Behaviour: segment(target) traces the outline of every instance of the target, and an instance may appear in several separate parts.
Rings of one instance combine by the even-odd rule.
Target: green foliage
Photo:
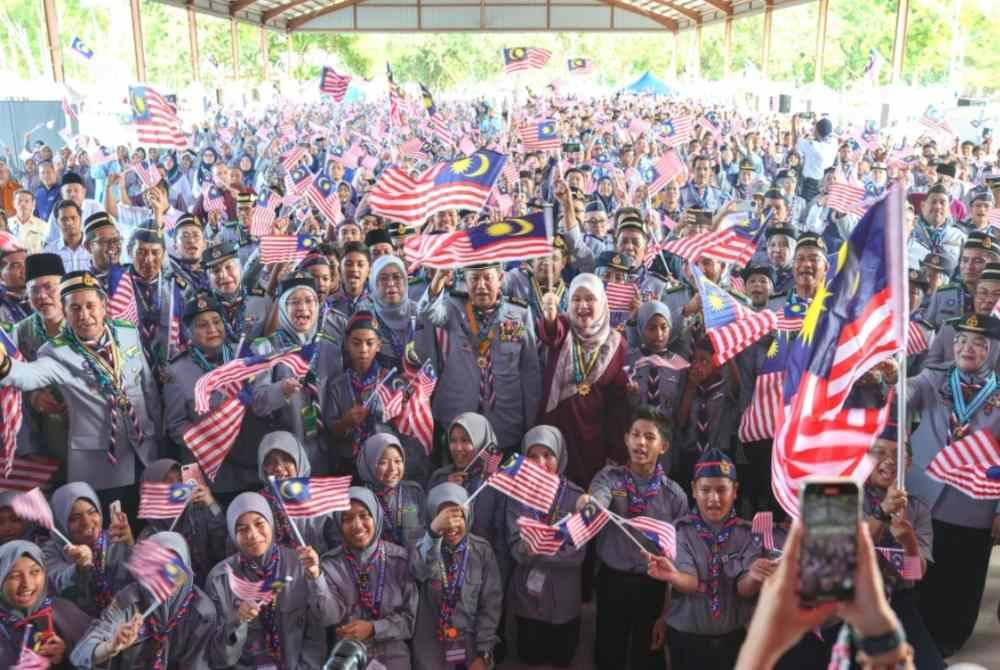
[[[567,78],[563,61],[569,57],[591,57],[598,63],[593,80],[600,85],[619,85],[648,70],[669,82],[685,71],[694,72],[696,39],[692,30],[680,34],[534,33],[521,35],[488,33],[394,34],[308,33],[289,36],[268,30],[267,37],[270,78],[292,78],[303,81],[318,77],[321,64],[326,62],[364,79],[383,74],[385,60],[390,60],[400,83],[421,81],[436,91],[461,90],[502,79],[500,51],[504,45],[532,45],[552,49],[554,61],[546,71],[521,77],[536,90],[553,78]],[[911,0],[903,76],[908,83],[929,85],[953,83],[962,93],[983,95],[1000,89],[995,73],[1000,67],[1000,23],[994,21],[995,0]],[[111,79],[132,80],[135,76],[128,0],[57,0],[58,20],[66,80],[85,83]],[[889,82],[897,0],[830,0],[823,83],[835,89],[848,88],[860,79],[871,48],[876,48],[885,60],[880,79]],[[148,0],[141,1],[148,79],[169,89],[180,89],[192,80],[186,10]],[[27,79],[51,77],[41,0],[6,0],[0,4],[0,69]],[[815,1],[774,10],[769,73],[773,79],[805,84],[813,80],[818,5]],[[208,85],[217,86],[231,79],[233,71],[229,21],[200,13],[197,17],[201,77]],[[762,14],[734,19],[732,31],[731,73],[737,77],[748,64],[761,70]],[[237,30],[240,79],[253,84],[263,77],[259,28],[240,23]],[[724,75],[724,26],[721,22],[703,27],[700,63],[703,77],[716,80]],[[68,47],[74,36],[79,36],[96,52],[92,62],[77,58]]]

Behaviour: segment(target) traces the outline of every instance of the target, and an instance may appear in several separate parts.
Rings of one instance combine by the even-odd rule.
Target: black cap
[[[634,262],[631,256],[627,254],[623,254],[612,251],[605,251],[599,255],[596,262],[596,266],[620,270],[626,272],[631,272],[634,266]]]
[[[202,256],[202,264],[206,269],[222,263],[230,259],[238,256],[239,246],[236,242],[225,242],[206,248]]]
[[[62,259],[58,254],[52,253],[39,253],[28,255],[25,262],[26,270],[26,282],[44,276],[51,276],[56,275],[61,277],[66,273]]]
[[[79,174],[70,171],[63,174],[60,184],[62,186],[70,184],[74,184],[85,185],[83,180]]]
[[[95,290],[103,295],[105,293],[103,287],[95,276],[91,272],[84,270],[67,273],[63,277],[60,284],[60,296],[64,297],[74,292],[82,290]]]
[[[995,199],[992,192],[987,189],[978,189],[974,190],[970,199],[970,204],[980,201],[986,202],[991,205],[995,204]]]
[[[315,293],[317,289],[315,280],[311,274],[307,272],[296,272],[282,280],[279,292],[279,296],[297,288],[309,288]]]
[[[826,243],[825,242],[820,235],[813,233],[805,233],[797,239],[797,249],[812,247],[820,249],[824,254],[828,252]]]
[[[797,239],[798,235],[797,231],[793,227],[780,225],[766,228],[764,232],[766,240],[776,236],[785,236],[789,238],[793,241]]]
[[[926,255],[920,262],[921,268],[925,270],[931,270],[943,273],[950,273],[952,270],[945,257],[939,254],[932,253]]]
[[[762,275],[767,277],[771,281],[772,285],[776,282],[776,274],[774,268],[769,265],[759,264],[750,265],[739,273],[745,282],[753,275]]]
[[[956,331],[974,333],[986,336],[991,339],[1000,339],[1000,319],[990,316],[972,313],[954,323],[954,327]]]
[[[1000,241],[983,232],[975,231],[969,233],[964,245],[965,250],[971,249],[989,252],[996,255],[1000,255]]]
[[[833,129],[832,122],[827,118],[822,118],[817,121],[815,126],[820,139],[822,139],[830,135]]]
[[[986,264],[980,276],[979,281],[1000,281],[1000,262],[992,262]]]
[[[747,159],[742,159],[739,164],[739,170],[742,171],[751,171],[751,172],[755,171],[755,166],[751,161]]]
[[[938,175],[944,175],[949,176],[953,178],[956,176],[956,165],[951,162],[940,162],[936,164],[936,170]]]
[[[200,228],[198,229],[203,229],[203,224],[197,216],[189,213],[182,213],[176,220],[172,234],[176,236],[179,229],[186,226],[192,226]]]
[[[385,229],[377,228],[366,232],[364,240],[364,244],[370,248],[377,244],[383,243],[392,245],[392,240],[390,234]]]
[[[607,214],[607,210],[605,206],[601,200],[597,199],[598,200],[593,200],[587,203],[585,207],[585,213],[600,213]]]
[[[942,183],[937,183],[931,186],[927,192],[927,196],[934,194],[942,194],[948,196],[950,199],[950,192]]]
[[[223,316],[223,306],[211,293],[202,291],[198,293],[194,298],[186,303],[183,315],[183,322],[187,325],[197,316],[202,313],[213,311]]]
[[[929,287],[929,280],[925,271],[917,269],[910,269],[908,272],[909,283],[920,287],[926,291]]]
[[[87,217],[84,223],[84,229],[85,239],[89,241],[94,238],[96,231],[104,227],[115,225],[110,216],[107,212],[102,211],[94,213]]]
[[[161,228],[156,227],[154,221],[147,221],[143,226],[136,228],[132,236],[132,243],[140,242],[144,243],[157,244],[165,247],[165,239]]]

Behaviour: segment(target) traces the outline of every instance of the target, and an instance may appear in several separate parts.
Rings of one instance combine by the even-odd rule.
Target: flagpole
[[[890,196],[895,199],[889,210],[892,214],[889,229],[898,230],[898,240],[886,240],[891,243],[896,242],[889,254],[900,255],[898,264],[901,274],[899,290],[900,294],[900,346],[898,358],[897,387],[896,400],[897,404],[896,469],[896,488],[905,491],[905,444],[907,432],[907,359],[910,309],[909,296],[908,275],[904,256],[905,248],[902,244],[904,227],[902,200],[904,196],[898,186]]]
[[[461,471],[462,474],[466,474],[469,468],[479,459],[481,455],[485,453],[492,445],[488,444],[475,454],[473,458]]]
[[[397,371],[397,367],[393,367],[386,375],[376,386],[363,404],[365,408],[369,407],[372,401],[377,395],[378,389],[384,385]]]
[[[74,543],[70,541],[67,537],[54,527],[48,529],[53,533],[68,546],[72,546]]]
[[[177,516],[174,519],[168,529],[168,533],[169,532],[173,531],[177,523],[184,513],[190,504],[193,494],[193,490],[186,501],[184,506]]]
[[[465,501],[464,507],[469,507],[474,499],[489,485],[489,477],[470,497]]]
[[[611,521],[644,553],[650,553],[649,550],[640,543],[624,524],[618,515],[591,499],[592,502],[606,513]]]
[[[293,519],[289,516],[283,499],[276,485],[276,479],[273,475],[269,475],[268,478],[270,484],[283,511],[288,519],[290,525],[297,539],[301,546],[308,546],[302,536]]]
[[[145,610],[141,616],[141,619],[144,620],[149,616],[162,604],[154,598],[153,603]]]

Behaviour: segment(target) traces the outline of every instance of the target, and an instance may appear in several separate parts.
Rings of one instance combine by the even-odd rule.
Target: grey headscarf
[[[24,530],[18,539],[30,540],[35,534],[38,527],[33,521],[21,520],[24,524]],[[0,491],[0,508],[7,507],[12,507],[12,499],[20,493],[16,491]],[[0,545],[4,544],[0,541]]]
[[[568,459],[564,437],[558,428],[548,425],[539,425],[530,429],[525,435],[522,441],[522,452],[526,455],[531,447],[535,445],[541,445],[547,448],[556,456],[558,473],[563,474],[566,468]]]
[[[666,321],[668,328],[672,328],[672,318],[668,307],[663,303],[659,301],[651,301],[642,304],[637,313],[637,322],[640,339],[646,326],[650,319],[657,315],[662,316]]]
[[[301,344],[307,344],[313,340],[316,334],[319,324],[320,308],[318,295],[314,289],[308,286],[299,285],[295,285],[282,293],[278,301],[278,315],[280,327],[291,339]],[[299,290],[303,290],[310,291],[317,300],[316,315],[312,326],[307,333],[301,333],[296,330],[292,324],[287,312],[287,303],[293,293]]]
[[[311,473],[311,466],[308,456],[294,435],[287,431],[274,431],[265,435],[259,444],[257,457],[258,463],[258,474],[262,482],[269,482],[263,467],[264,463],[269,453],[274,450],[282,451],[291,457],[296,465],[298,477],[309,477]]]
[[[24,556],[29,557],[44,569],[45,564],[42,550],[34,543],[22,540],[14,540],[0,545],[0,586],[5,581],[17,560]],[[24,614],[21,610],[15,609],[5,600],[0,588],[0,606],[15,619],[23,618]],[[45,593],[40,593],[35,602],[26,614],[29,615],[35,612],[44,601]]]
[[[175,553],[181,559],[187,572],[186,578],[179,589],[174,592],[164,604],[154,610],[154,614],[163,621],[168,621],[172,618],[183,599],[193,587],[194,580],[189,549],[185,539],[180,533],[164,531],[154,534],[148,539]]]
[[[374,521],[374,530],[372,542],[360,552],[360,558],[363,562],[367,562],[378,547],[382,533],[384,521],[382,507],[377,501],[373,492],[367,488],[353,486],[348,489],[349,501],[361,503],[367,508]],[[333,513],[339,530],[341,528],[344,511],[339,511]],[[345,543],[344,548],[349,551],[357,553],[356,549],[350,547]]]
[[[369,292],[375,304],[375,310],[379,317],[393,330],[401,330],[407,327],[409,296],[406,284],[401,288],[402,298],[401,303],[394,305],[388,304],[381,299],[377,283],[378,275],[389,266],[393,265],[398,266],[405,279],[407,275],[405,266],[401,259],[393,255],[384,255],[375,260],[368,279],[369,287]]]
[[[171,459],[160,459],[147,466],[142,475],[142,480],[146,482],[163,482],[171,471],[176,468],[179,469],[180,465],[178,461]]]
[[[976,370],[969,372],[959,370],[960,377],[967,383],[982,383],[988,378],[990,374],[997,370],[1000,365],[1000,340],[995,339],[987,335],[988,351],[987,355],[982,366]],[[963,334],[962,330],[956,330],[955,334],[955,338]]]
[[[398,438],[390,433],[376,433],[368,438],[363,445],[358,455],[357,462],[358,474],[365,483],[379,489],[383,488],[376,475],[376,465],[387,447],[397,447],[405,466],[405,452]]]
[[[427,495],[426,506],[429,519],[433,519],[437,516],[440,506],[446,503],[454,503],[464,508],[467,533],[471,530],[473,523],[473,510],[471,505],[467,507],[468,493],[462,486],[451,482],[443,482],[433,487]]]
[[[471,412],[465,412],[454,418],[448,428],[449,437],[454,426],[459,425],[465,429],[473,443],[477,453],[488,445],[495,447],[498,446],[497,438],[490,422],[483,416],[479,414]]]
[[[253,512],[263,517],[273,529],[274,521],[270,506],[265,498],[254,492],[245,492],[240,494],[229,504],[226,514],[227,528],[231,541],[238,547],[236,528],[237,521],[244,513]],[[272,547],[274,542],[272,537]]]
[[[54,519],[57,529],[69,537],[68,522],[73,505],[80,499],[89,500],[102,516],[102,528],[104,520],[99,499],[93,488],[85,482],[71,482],[60,487],[52,494],[51,503]]]

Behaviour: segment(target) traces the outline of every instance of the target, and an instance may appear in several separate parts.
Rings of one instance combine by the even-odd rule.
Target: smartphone
[[[181,465],[181,478],[183,483],[188,484],[193,484],[197,486],[204,486],[206,483],[199,466],[195,463]]]
[[[801,515],[804,527],[799,563],[799,595],[801,603],[806,606],[832,601],[853,601],[857,560],[857,536],[860,519],[860,498],[858,484],[846,479],[831,479],[807,482],[801,493]]]
[[[116,500],[111,502],[109,506],[109,512],[112,519],[118,514],[122,513],[122,505],[120,500]]]
[[[562,148],[563,153],[573,153],[582,151],[582,147],[580,143],[576,142],[570,143],[563,143]]]

